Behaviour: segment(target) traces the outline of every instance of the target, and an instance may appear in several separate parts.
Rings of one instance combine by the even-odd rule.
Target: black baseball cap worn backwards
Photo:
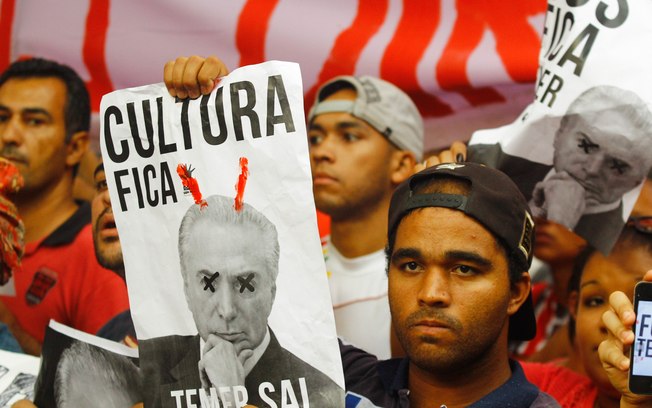
[[[519,267],[524,271],[529,270],[533,254],[534,224],[527,202],[517,187],[509,177],[500,171],[476,163],[446,163],[428,168],[412,176],[401,184],[393,194],[389,211],[388,230],[390,234],[397,228],[402,218],[413,209],[428,207],[443,207],[461,211],[476,220],[506,245],[506,249],[518,259]],[[536,323],[532,301],[531,291],[528,298],[514,315],[510,317],[509,340],[530,340],[536,335]],[[471,186],[468,195],[437,193],[415,193],[414,188],[422,182],[438,178],[466,180]]]

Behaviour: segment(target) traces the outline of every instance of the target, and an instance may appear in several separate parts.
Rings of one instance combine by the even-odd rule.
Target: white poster
[[[142,401],[142,379],[138,365],[138,351],[123,344],[103,339],[50,320],[42,347],[41,364],[34,392],[34,404],[40,408],[105,407],[130,407]]]
[[[549,0],[540,55],[535,101],[531,103],[514,123],[501,128],[476,132],[471,140],[470,159],[496,167],[504,171],[514,179],[528,200],[535,217],[547,218],[574,230],[603,252],[609,252],[632,208],[642,183],[652,166],[652,115],[650,108],[652,101],[652,58],[648,45],[652,40],[652,28],[648,18],[652,13],[652,1],[603,0]]]
[[[183,407],[201,403],[267,406],[335,407],[343,405],[343,378],[313,201],[299,64],[283,62],[270,62],[234,70],[210,95],[182,103],[169,96],[163,83],[106,94],[101,103],[101,146],[110,195],[123,250],[132,314],[138,337],[146,406]]]

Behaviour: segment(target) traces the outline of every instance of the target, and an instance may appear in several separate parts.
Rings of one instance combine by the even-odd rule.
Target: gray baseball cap
[[[416,106],[407,94],[394,85],[381,79],[369,76],[338,76],[323,84],[317,93],[316,99],[309,113],[309,123],[317,115],[325,113],[340,112],[346,112],[366,122],[384,136],[399,149],[413,152],[417,161],[422,161],[423,151],[424,127],[422,118]],[[324,101],[327,97],[344,88],[353,88],[357,94],[355,101],[343,100]]]

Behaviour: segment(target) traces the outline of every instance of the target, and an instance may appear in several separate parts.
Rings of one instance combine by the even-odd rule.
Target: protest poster
[[[43,343],[40,368],[34,389],[34,404],[40,408],[70,408],[75,407],[116,408],[120,407],[129,408],[142,401],[140,372],[138,366],[138,351],[122,344],[103,339],[50,320]]]
[[[469,159],[502,169],[515,180],[528,200],[534,216],[550,219],[573,230],[602,252],[610,251],[631,211],[641,186],[652,166],[652,115],[649,110],[652,99],[652,56],[647,52],[652,33],[648,18],[652,13],[652,3],[647,1],[549,0],[543,33],[535,95],[535,99],[512,124],[500,128],[475,132],[470,142]]]
[[[138,340],[146,406],[162,407],[211,406],[242,406],[247,403],[260,407],[343,407],[343,377],[314,207],[302,95],[301,75],[298,64],[275,61],[238,69],[222,79],[211,94],[194,100],[175,101],[162,83],[108,93],[101,102],[101,147],[110,196],[123,252],[130,303]]]
[[[34,394],[34,385],[39,368],[40,362],[39,358],[29,355],[0,350],[0,408],[10,408],[16,401],[24,399],[32,399]]]

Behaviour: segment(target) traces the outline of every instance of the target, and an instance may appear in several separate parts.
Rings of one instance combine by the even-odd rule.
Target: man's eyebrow
[[[94,178],[100,172],[104,172],[104,167],[103,162],[99,164],[94,171]]]
[[[586,139],[590,142],[593,143],[593,142],[590,136],[584,132],[580,132],[580,135]]]
[[[204,276],[212,277],[215,273],[215,271],[210,271],[206,269],[202,269],[198,271],[198,273]]]
[[[247,277],[252,274],[256,276],[259,276],[260,274],[261,273],[257,271],[252,269],[247,269],[240,272],[232,276],[239,277]]]
[[[22,110],[23,115],[24,114],[31,114],[44,115],[48,117],[48,119],[52,119],[52,115],[46,110],[42,108],[26,108]]]
[[[580,134],[586,141],[590,145],[592,145],[589,147],[595,147],[599,148],[601,146],[593,141],[589,135],[583,132],[580,132]]]
[[[493,263],[487,258],[482,256],[476,252],[471,251],[455,250],[445,251],[445,258],[450,261],[466,261],[471,262],[481,267],[489,269],[493,267]]]
[[[391,257],[391,261],[409,258],[414,259],[422,259],[422,252],[415,248],[407,247],[409,248],[401,248],[397,249],[392,253]]]
[[[353,121],[343,121],[337,123],[336,128],[339,130],[345,130],[351,128],[364,128],[363,124]]]
[[[323,132],[324,130],[322,126],[313,122],[312,121],[309,125],[308,130],[314,130],[321,131]]]

